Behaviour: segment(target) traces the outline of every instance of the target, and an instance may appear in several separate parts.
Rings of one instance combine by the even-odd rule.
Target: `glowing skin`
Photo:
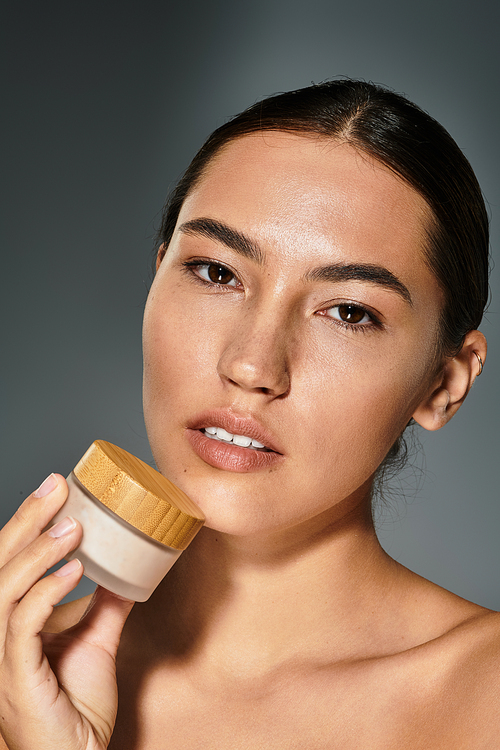
[[[147,305],[144,327],[145,382],[144,387],[146,424],[158,468],[195,500],[205,512],[209,527],[239,535],[283,530],[326,513],[332,521],[360,504],[367,508],[372,475],[409,420],[419,402],[430,392],[441,292],[422,255],[428,209],[419,195],[392,172],[348,145],[280,133],[243,137],[220,152],[183,206],[171,244],[161,260]],[[262,442],[271,452],[216,441],[201,430],[212,426]],[[251,247],[230,248],[216,224],[199,224],[200,218],[219,222],[246,237]],[[379,281],[338,274],[338,265],[381,267]],[[252,247],[259,257],[246,257]],[[337,266],[329,273],[316,269]]]

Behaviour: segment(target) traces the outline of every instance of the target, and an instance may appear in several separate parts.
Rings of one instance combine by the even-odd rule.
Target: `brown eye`
[[[372,319],[364,309],[358,306],[344,303],[331,307],[327,312],[328,316],[334,319],[351,325],[363,324],[359,326],[362,327],[366,324],[373,322]]]
[[[339,318],[345,322],[354,323],[360,323],[366,315],[365,311],[361,308],[350,305],[339,305],[338,308]]]
[[[228,269],[226,267],[214,264],[209,264],[206,268],[206,272],[210,281],[217,284],[230,284],[230,282],[234,280],[234,276],[232,272]]]
[[[207,283],[235,287],[239,284],[238,280],[232,271],[225,266],[214,263],[207,263],[203,264],[189,264],[196,274]]]

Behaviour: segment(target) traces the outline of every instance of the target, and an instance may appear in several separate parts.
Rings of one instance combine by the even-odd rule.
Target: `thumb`
[[[135,602],[117,595],[98,585],[90,604],[80,622],[67,631],[82,638],[87,642],[105,649],[112,654],[116,652],[124,625]]]

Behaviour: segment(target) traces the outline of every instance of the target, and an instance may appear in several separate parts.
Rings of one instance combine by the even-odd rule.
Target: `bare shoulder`
[[[445,640],[449,640],[452,650],[458,654],[458,662],[462,670],[469,670],[476,679],[486,687],[495,685],[500,688],[500,613],[489,610],[483,610],[479,613],[466,620],[448,633]]]
[[[427,697],[433,696],[435,706],[437,699],[442,708],[443,730],[446,726],[464,741],[464,747],[485,748],[496,747],[497,739],[500,735],[500,613],[481,609],[478,613],[469,617],[440,637],[424,645],[421,654],[423,658],[418,668],[419,677],[430,689]]]
[[[422,629],[418,632],[423,636],[420,640],[420,646],[410,650],[409,655],[412,661],[411,651],[416,658],[422,657],[426,668],[438,669],[453,688],[468,685],[469,690],[478,695],[495,690],[496,695],[500,695],[500,613],[480,606],[464,599],[432,583],[420,579],[417,590],[420,594],[416,599],[419,605],[419,613],[415,609],[412,613]],[[469,699],[473,697],[470,692]]]
[[[44,628],[44,632],[55,633],[60,632],[78,623],[85,614],[92,602],[93,594],[81,598],[55,607]]]

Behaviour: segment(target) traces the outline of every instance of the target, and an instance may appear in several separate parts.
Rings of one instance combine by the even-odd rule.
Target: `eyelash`
[[[182,265],[191,279],[197,282],[210,287],[225,288],[235,288],[235,285],[229,285],[229,283],[218,283],[214,281],[203,278],[199,273],[199,269],[204,268],[208,268],[212,266],[218,269],[222,269],[228,271],[231,275],[233,280],[240,284],[239,280],[234,272],[227,266],[215,261],[206,259],[197,259],[183,262]]]
[[[332,321],[332,324],[338,325],[347,330],[355,332],[369,333],[376,329],[380,329],[383,327],[381,321],[370,311],[361,305],[360,304],[346,301],[342,301],[334,305],[321,311],[322,316]],[[364,323],[359,322],[355,324],[334,317],[327,314],[329,310],[334,310],[341,307],[350,308],[356,311],[361,311],[361,312],[370,319]]]
[[[339,325],[343,328],[355,332],[361,332],[365,333],[382,328],[382,323],[373,313],[361,305],[347,301],[341,301],[331,307],[323,309],[320,313],[326,318],[332,321],[332,324]],[[182,265],[189,277],[196,282],[210,287],[214,287],[223,289],[228,288],[235,288],[237,285],[229,285],[229,283],[221,283],[203,278],[200,274],[199,269],[204,268],[208,269],[211,266],[229,272],[233,279],[237,284],[241,283],[235,273],[227,266],[215,261],[207,259],[196,259],[183,262]],[[369,322],[354,324],[328,315],[328,310],[345,307],[361,311],[369,318]]]

